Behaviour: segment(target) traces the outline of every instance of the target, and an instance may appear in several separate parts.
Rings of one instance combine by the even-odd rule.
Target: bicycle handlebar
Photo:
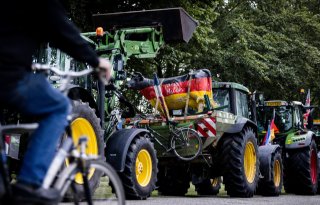
[[[68,77],[75,78],[85,76],[93,72],[94,70],[90,68],[91,69],[88,69],[76,72],[74,71],[62,71],[57,68],[49,66],[50,65],[38,64],[33,64],[32,66],[32,70],[35,71],[51,71],[56,74],[62,77]]]

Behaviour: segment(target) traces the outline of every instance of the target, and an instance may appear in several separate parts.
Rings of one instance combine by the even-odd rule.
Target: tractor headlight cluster
[[[235,116],[231,113],[220,111],[216,111],[216,117],[219,118],[225,119],[228,120],[235,120]]]

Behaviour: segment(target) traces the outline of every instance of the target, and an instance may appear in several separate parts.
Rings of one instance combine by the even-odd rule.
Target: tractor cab
[[[240,84],[231,82],[213,82],[212,86],[213,94],[213,99],[216,105],[215,109],[231,113],[235,115],[244,117],[250,119],[254,121],[250,107],[251,102],[250,97],[250,93],[248,89],[244,86]]]
[[[258,108],[257,122],[259,131],[262,132],[266,131],[272,119],[274,119],[274,122],[278,130],[276,134],[286,134],[292,130],[296,130],[303,129],[303,123],[304,121],[303,116],[304,110],[302,102],[292,101],[294,102],[281,101],[275,100],[277,101],[266,101],[263,105],[259,105]]]
[[[294,133],[299,132],[305,132],[308,130],[304,129],[304,118],[305,108],[301,102],[295,101],[290,102],[278,100],[273,100],[271,101],[265,101],[263,105],[258,105],[257,110],[257,118],[258,132],[261,137],[265,135],[272,120],[273,120],[276,127],[274,130],[275,138],[275,142],[280,141],[277,143],[285,143],[286,136],[290,136]]]

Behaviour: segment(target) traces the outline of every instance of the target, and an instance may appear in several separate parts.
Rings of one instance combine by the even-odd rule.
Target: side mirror
[[[115,54],[113,61],[113,65],[114,71],[123,71],[124,69],[124,63],[123,56],[121,54],[117,54],[116,56]]]
[[[264,97],[263,93],[258,93],[258,102],[260,105],[264,105]]]
[[[113,67],[116,75],[115,78],[117,80],[125,80],[127,76],[126,77],[126,73],[124,69],[124,63],[123,56],[120,54],[116,55],[115,54],[113,61]]]

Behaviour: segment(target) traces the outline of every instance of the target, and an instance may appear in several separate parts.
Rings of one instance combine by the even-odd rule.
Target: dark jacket
[[[32,62],[32,56],[36,49],[40,47],[41,43],[49,42],[54,44],[58,48],[65,52],[79,61],[86,62],[93,67],[97,67],[99,62],[97,54],[81,36],[78,30],[67,17],[66,13],[62,6],[58,0],[10,0],[6,1],[2,1],[0,5],[0,79],[13,72],[17,75],[23,75],[23,71],[29,70]]]

